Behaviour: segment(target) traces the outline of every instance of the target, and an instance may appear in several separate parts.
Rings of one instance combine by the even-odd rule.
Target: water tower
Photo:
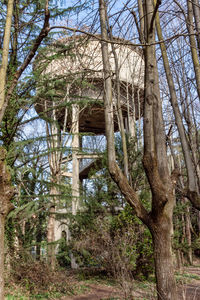
[[[72,177],[72,213],[75,214],[78,208],[79,188],[79,183],[80,179],[86,178],[91,167],[97,157],[95,153],[80,153],[80,133],[86,135],[101,135],[105,134],[105,122],[103,102],[104,84],[104,78],[102,58],[100,36],[87,36],[80,35],[64,38],[51,45],[47,51],[46,56],[41,56],[41,60],[42,72],[46,80],[43,85],[39,90],[38,100],[35,107],[38,113],[51,111],[52,107],[56,107],[56,118],[63,128],[72,134],[72,172],[63,174]],[[113,105],[115,122],[114,126],[115,131],[119,131],[118,120],[116,85],[120,84],[120,98],[125,128],[133,137],[135,119],[138,119],[142,112],[142,105],[144,85],[144,62],[141,49],[135,47],[125,40],[120,38],[114,38],[114,47],[118,62],[119,82],[116,82],[116,71],[114,55],[111,44],[108,45],[110,57],[110,67],[112,72],[113,92]],[[93,159],[90,164],[80,170],[79,165],[79,161],[85,158],[89,158]],[[52,92],[47,98],[48,93],[42,93],[46,89]],[[66,106],[67,108],[67,117],[66,114]]]

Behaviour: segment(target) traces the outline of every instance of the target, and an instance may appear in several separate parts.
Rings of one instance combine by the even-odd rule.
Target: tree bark
[[[197,91],[199,99],[200,101],[200,64],[198,56],[196,44],[194,31],[193,20],[193,11],[192,2],[191,0],[187,0],[187,12],[188,16],[187,17],[188,19],[187,26],[189,34],[190,43],[192,59],[194,68],[196,84],[197,86]]]
[[[189,264],[192,265],[193,263],[192,249],[192,245],[191,228],[190,211],[189,207],[187,206],[185,214],[185,229],[187,244],[188,245],[187,256]],[[184,200],[186,200],[185,202],[187,203],[187,199]]]
[[[193,12],[195,23],[195,27],[197,34],[197,38],[196,36],[198,50],[199,56],[199,60],[200,58],[200,7],[199,0],[193,0],[192,3],[193,8]]]
[[[79,180],[79,159],[77,156],[79,149],[79,105],[77,104],[72,104],[72,215],[76,215],[80,205],[79,206],[80,198],[80,194],[79,189],[80,191]]]
[[[174,275],[173,256],[171,244],[172,240],[172,231],[168,229],[173,227],[172,220],[164,217],[160,219],[159,223],[153,226],[152,233],[154,248],[155,269],[158,300],[164,300],[162,299],[168,300],[177,299],[175,291],[176,291],[176,284]]]
[[[10,37],[12,20],[13,10],[13,6],[14,0],[9,0],[7,6],[7,12],[5,28],[4,33],[3,49],[1,66],[0,71],[0,76],[1,80],[0,81],[0,120],[2,120],[4,114],[3,109],[3,108],[5,101],[5,95],[6,83],[7,67],[8,63],[9,47]]]
[[[124,126],[124,122],[121,105],[120,88],[119,68],[118,59],[117,53],[116,53],[114,44],[111,45],[115,63],[116,88],[117,108],[117,112],[118,118],[119,128],[121,136],[122,142],[123,158],[124,168],[124,172],[127,178],[129,178],[128,161],[128,157],[127,142],[125,130]],[[113,41],[112,30],[109,25],[110,24],[107,24],[109,31],[110,35],[110,39]],[[107,13],[106,15],[107,23],[108,23]],[[127,106],[128,104],[129,98],[128,100],[127,98]]]
[[[144,1],[145,33],[146,41],[148,45],[144,47],[145,63],[145,88],[144,111],[144,155],[143,162],[144,166],[152,192],[152,217],[153,225],[150,227],[154,243],[154,249],[155,267],[157,283],[157,292],[159,300],[163,299],[167,300],[172,299],[177,300],[177,294],[174,274],[173,261],[171,246],[171,241],[173,229],[173,223],[172,218],[175,199],[173,193],[173,188],[168,168],[168,164],[163,120],[162,115],[162,107],[160,95],[158,69],[156,59],[155,46],[151,45],[155,42],[155,35],[154,20],[159,2],[158,0],[154,9],[151,1]]]
[[[12,208],[10,201],[13,195],[13,188],[11,187],[10,176],[5,163],[6,153],[4,149],[0,147],[0,300],[4,300],[4,240],[5,220],[7,215]],[[4,114],[3,111],[3,107],[5,102],[5,98],[6,78],[8,61],[9,49],[10,36],[12,19],[13,9],[13,4],[14,0],[9,0],[7,6],[7,12],[5,29],[4,34],[3,49],[1,66],[0,71],[0,120],[2,120]]]
[[[5,216],[2,214],[0,214],[0,300],[4,300],[4,236],[5,220]]]
[[[5,220],[8,214],[13,208],[13,206],[10,201],[14,193],[14,189],[11,185],[11,177],[6,165],[5,159],[6,157],[6,152],[1,146],[0,148],[0,300],[4,300],[4,234]]]

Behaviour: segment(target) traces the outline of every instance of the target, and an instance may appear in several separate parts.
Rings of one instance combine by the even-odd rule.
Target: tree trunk
[[[37,228],[36,241],[36,258],[39,262],[41,259],[41,254],[40,256],[41,252],[41,248],[42,236],[40,224],[39,223],[39,228]]]
[[[127,140],[124,125],[124,121],[122,111],[121,103],[120,86],[119,67],[118,57],[116,52],[114,44],[111,44],[112,50],[114,56],[115,66],[116,85],[115,90],[116,88],[116,96],[117,100],[116,103],[118,119],[119,128],[122,142],[123,157],[124,169],[124,174],[125,174],[127,178],[129,178],[128,161],[128,160]],[[110,34],[110,38],[113,42],[112,30],[108,23],[108,26]],[[128,105],[128,101],[130,100],[127,100],[127,107]],[[107,24],[108,22],[108,18],[105,19],[107,19]],[[107,13],[106,16],[107,17]]]
[[[197,86],[197,92],[200,100],[200,64],[198,56],[196,44],[195,37],[195,33],[193,23],[193,11],[192,2],[191,0],[187,0],[187,9],[188,19],[187,26],[189,34],[190,43],[192,59],[194,68],[196,84]]]
[[[3,300],[4,298],[4,232],[5,220],[5,216],[2,214],[0,214],[0,300]]]
[[[4,235],[5,237],[4,232],[5,221],[6,217],[8,214],[13,208],[13,206],[10,201],[14,193],[14,189],[11,185],[11,177],[6,165],[5,160],[6,156],[6,152],[1,146],[0,148],[0,300],[4,300]]]
[[[41,247],[39,243],[37,246],[36,244],[36,260],[40,261],[41,259],[40,255]]]
[[[77,104],[72,104],[72,215],[76,215],[79,208],[80,194],[79,189],[80,191],[79,182],[79,159],[77,156],[79,149],[79,105]]]
[[[187,244],[188,245],[187,256],[189,264],[192,265],[193,263],[192,250],[192,246],[191,229],[191,225],[190,214],[190,210],[188,206],[187,207],[185,215],[185,229]]]
[[[55,268],[56,259],[55,254],[55,231],[55,206],[52,206],[49,211],[49,216],[47,230],[47,243],[48,241],[47,250],[47,257],[48,263],[51,269],[54,270]]]
[[[177,269],[178,267],[179,271],[181,269],[183,264],[182,259],[181,252],[179,248],[176,252]]]
[[[7,12],[5,28],[4,34],[3,49],[1,66],[0,71],[0,79],[1,77],[0,84],[0,122],[2,121],[4,114],[3,108],[5,101],[5,97],[6,81],[7,67],[8,63],[9,47],[10,37],[11,27],[12,21],[13,7],[14,0],[9,0],[7,6]]]
[[[173,260],[171,244],[173,229],[173,209],[175,200],[172,183],[169,172],[164,129],[162,109],[162,105],[160,97],[159,78],[156,56],[155,46],[153,45],[155,41],[155,28],[154,24],[157,10],[161,1],[157,1],[154,9],[151,1],[145,0],[144,5],[145,35],[146,41],[149,45],[144,47],[145,65],[145,86],[144,109],[144,152],[143,163],[151,189],[152,195],[152,210],[151,214],[152,220],[150,227],[154,243],[155,273],[156,271],[157,288],[158,300],[164,300],[177,299],[176,282],[175,283]]]
[[[50,199],[51,204],[49,210],[49,216],[47,230],[47,237],[48,247],[47,245],[48,262],[52,270],[56,269],[55,268],[56,262],[56,256],[55,249],[56,251],[55,240],[55,218],[56,208],[59,204],[59,197],[56,196],[60,193],[57,184],[58,186],[60,182],[61,160],[62,152],[60,151],[61,143],[61,134],[60,136],[61,131],[58,125],[55,106],[55,102],[53,102],[53,108],[51,118],[51,122],[47,123],[46,121],[46,129],[48,140],[47,138],[48,148],[48,158],[51,174],[51,183],[52,185],[50,190],[50,194],[51,198]]]
[[[152,233],[154,248],[155,271],[156,277],[157,292],[158,296],[158,300],[171,300],[177,299],[176,292],[176,284],[174,274],[173,257],[171,245],[172,235],[170,228],[172,225],[171,221],[171,226],[167,220],[161,219],[159,223],[153,228]]]
[[[199,0],[193,0],[192,3],[193,7],[193,11],[195,23],[195,25],[197,33],[196,40],[197,38],[197,44],[199,56],[199,60],[200,58],[200,7]]]
[[[199,236],[200,234],[200,211],[198,211],[197,213],[197,217],[198,231]]]
[[[75,103],[73,104],[72,105],[72,215],[76,215],[78,211],[79,208],[80,210],[80,188],[79,183],[80,185],[79,178],[79,159],[77,156],[78,152],[80,148],[80,142],[79,137],[80,139],[79,132],[79,105]],[[72,252],[71,255],[71,268],[73,269],[77,269],[78,267],[78,263],[77,265],[75,257]]]

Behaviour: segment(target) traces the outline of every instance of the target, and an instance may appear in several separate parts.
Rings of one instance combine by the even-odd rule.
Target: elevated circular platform
[[[78,103],[80,107],[79,120],[79,132],[90,132],[96,134],[103,134],[105,131],[105,123],[103,103],[104,78],[101,49],[101,45],[100,41],[80,35],[75,37],[66,38],[51,46],[52,49],[48,49],[46,57],[43,56],[39,64],[43,69],[43,82],[42,86],[38,87],[38,98],[35,106],[38,113],[42,113],[46,112],[47,117],[51,117],[53,106],[56,111],[57,118],[62,126],[65,116],[66,107],[68,107],[67,124],[67,130],[70,130],[72,125],[71,104]],[[114,47],[118,58],[120,94],[120,99],[124,118],[128,115],[135,115],[136,120],[142,113],[144,68],[144,62],[141,51],[130,45],[125,45],[126,41],[122,39],[115,39],[116,43]],[[111,74],[113,85],[113,103],[115,119],[115,130],[118,130],[117,117],[116,92],[117,88],[114,56],[110,44],[109,45]]]

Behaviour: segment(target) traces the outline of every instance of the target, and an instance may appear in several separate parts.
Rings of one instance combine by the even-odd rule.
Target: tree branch
[[[0,122],[1,122],[7,106],[15,88],[17,84],[20,77],[24,71],[30,63],[32,59],[35,55],[38,48],[43,40],[48,34],[50,30],[49,24],[50,14],[48,7],[48,0],[46,0],[45,9],[45,17],[43,27],[40,32],[39,36],[36,38],[35,43],[34,43],[32,48],[27,56],[25,60],[15,74],[11,84],[8,90],[7,94],[2,110],[0,117]]]
[[[2,60],[0,70],[0,121],[1,123],[4,113],[3,109],[5,102],[5,98],[6,78],[8,62],[9,50],[10,37],[12,21],[13,9],[13,0],[9,0],[7,6],[7,12],[5,28],[4,32],[3,49],[2,56]]]
[[[161,4],[161,0],[157,0],[154,10],[151,20],[149,29],[149,33],[151,34],[153,30],[153,25],[156,15],[157,12],[159,7]]]
[[[102,38],[101,35],[97,34],[95,34],[79,29],[66,26],[54,26],[50,27],[49,31],[51,31],[55,29],[61,29],[71,31],[75,33],[81,33],[94,38],[95,39],[102,42],[102,41],[110,44],[125,45],[135,47],[144,47],[154,45],[156,45],[168,42],[172,40],[174,40],[180,37],[186,37],[194,35],[196,36],[197,35],[196,33],[192,34],[188,34],[182,33],[174,35],[166,39],[160,41],[156,41],[151,43],[133,43],[126,40],[122,38],[116,38],[112,41],[108,39]]]

